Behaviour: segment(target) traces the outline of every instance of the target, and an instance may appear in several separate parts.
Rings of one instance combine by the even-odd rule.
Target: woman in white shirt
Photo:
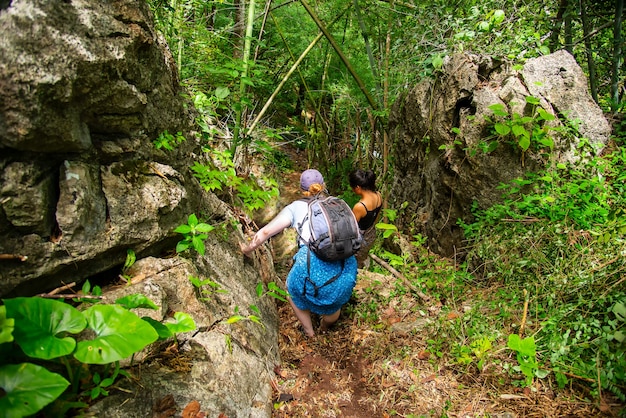
[[[324,332],[339,319],[342,306],[349,301],[356,282],[357,266],[356,258],[352,256],[345,260],[328,262],[319,259],[306,245],[310,236],[307,216],[308,212],[308,203],[306,199],[294,201],[286,207],[271,221],[256,233],[248,246],[242,245],[243,254],[248,255],[271,237],[290,227],[298,228],[298,241],[299,249],[294,258],[294,263],[287,277],[287,290],[289,294],[289,300],[296,316],[300,322],[307,337],[314,337],[315,333],[311,318],[311,311],[321,316],[319,331]],[[324,180],[320,172],[314,169],[308,169],[301,174],[300,185],[305,197],[316,196],[325,191]],[[331,278],[335,279],[330,283],[326,284]]]

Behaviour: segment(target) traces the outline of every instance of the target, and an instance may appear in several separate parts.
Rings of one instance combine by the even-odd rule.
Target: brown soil
[[[550,379],[537,380],[533,388],[522,389],[514,385],[510,374],[501,365],[514,362],[509,350],[494,350],[481,371],[475,365],[463,366],[450,363],[449,356],[434,353],[428,342],[429,334],[419,324],[433,322],[447,311],[438,302],[426,306],[418,296],[409,294],[392,298],[386,305],[380,303],[382,294],[388,294],[395,286],[396,278],[390,274],[378,274],[360,270],[353,298],[344,308],[340,319],[328,333],[307,339],[299,329],[299,324],[288,304],[279,302],[281,364],[275,367],[275,390],[274,417],[343,417],[347,418],[400,417],[496,417],[503,418],[526,417],[617,417],[624,406],[614,399],[605,396],[601,404],[587,396],[584,387],[573,385],[565,390],[559,390]],[[284,176],[281,191],[284,201],[288,203],[299,195],[298,185],[300,170],[307,168],[302,154],[291,153],[297,170]],[[279,276],[284,280],[289,263],[279,258],[275,260]],[[368,319],[357,313],[370,311],[378,320]],[[447,312],[446,317],[451,320],[462,317],[461,313],[452,315]]]

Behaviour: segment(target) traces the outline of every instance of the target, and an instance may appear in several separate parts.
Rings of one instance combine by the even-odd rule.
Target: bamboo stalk
[[[321,32],[316,37],[310,44],[302,53],[298,59],[283,78],[254,120],[248,129],[247,135],[250,135],[254,129],[269,107],[273,100],[293,73],[298,67],[298,66],[310,51],[317,43],[321,39],[323,35]]]
[[[378,104],[371,95],[365,86],[365,85],[352,66],[350,62],[343,52],[334,38],[323,24],[309,4],[304,0],[300,0],[301,3],[311,17],[327,39],[353,78],[373,109],[378,109]]]
[[[525,288],[523,292],[525,300],[524,303],[523,313],[522,320],[520,325],[519,334],[520,338],[523,338],[524,329],[526,324],[528,308],[529,301],[528,292]]]

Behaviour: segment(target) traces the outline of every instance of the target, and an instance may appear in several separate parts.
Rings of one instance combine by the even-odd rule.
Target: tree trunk
[[[305,0],[300,0],[301,3],[327,39],[348,70],[360,89],[367,99],[372,108],[377,109],[378,107],[377,103],[366,88],[363,82],[352,66],[350,62],[326,27],[324,26],[315,13]]]
[[[259,52],[261,44],[261,40],[262,40],[267,22],[268,17],[269,17],[272,0],[267,0],[266,3],[263,16],[263,21],[260,29],[259,30],[258,41],[257,45],[255,49],[254,59],[255,63],[258,60],[259,56]]]
[[[597,104],[598,102],[598,91],[596,71],[595,62],[593,57],[593,53],[590,35],[590,29],[587,16],[585,0],[580,0],[581,19],[583,30],[583,34],[589,77],[590,88],[592,97]]]
[[[623,9],[624,9],[624,0],[616,0],[616,6],[614,26],[614,45],[612,69],[611,80],[611,109],[613,112],[617,111],[619,104],[619,88],[620,70],[623,58],[622,53],[622,38],[621,33]]]
[[[353,0],[355,12],[364,41],[371,71],[374,79],[378,95],[380,101],[381,94],[381,90],[379,82],[379,78],[377,69],[377,65],[374,59],[368,33],[368,30],[363,19],[358,0]]]
[[[573,54],[573,23],[574,9],[573,4],[570,0],[566,0],[566,8],[564,18],[564,27],[565,49],[571,54]]]
[[[550,36],[550,51],[554,52],[559,49],[560,49],[561,45],[559,39],[561,28],[563,24],[563,19],[567,9],[568,0],[560,0],[559,7],[557,14],[553,22],[552,27],[552,32]]]
[[[383,109],[389,109],[389,67],[391,51],[391,35],[393,28],[394,14],[390,13],[387,30],[385,49],[385,68],[383,100]],[[384,178],[388,170],[389,138],[387,122],[383,129],[383,159],[382,178]],[[390,8],[393,13],[394,10],[394,0],[390,0]]]
[[[234,159],[236,150],[239,143],[239,133],[243,128],[242,124],[245,120],[247,110],[242,99],[245,97],[246,93],[248,75],[252,35],[254,23],[254,18],[255,0],[251,0],[248,9],[248,13],[244,43],[243,54],[243,72],[240,78],[240,89],[239,93],[240,105],[239,109],[237,109],[235,126],[233,132],[233,140],[231,146],[231,152]]]
[[[233,0],[233,6],[235,10],[235,21],[232,34],[233,36],[232,42],[233,46],[233,57],[237,59],[241,58],[243,53],[243,46],[245,22],[245,0]]]

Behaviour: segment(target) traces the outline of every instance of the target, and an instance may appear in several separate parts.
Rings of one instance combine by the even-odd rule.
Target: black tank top
[[[367,207],[363,202],[358,202],[363,205],[366,210],[366,215],[359,220],[358,223],[359,228],[364,231],[368,229],[373,225],[376,220],[379,213],[382,207],[382,203],[373,210],[370,211]]]

